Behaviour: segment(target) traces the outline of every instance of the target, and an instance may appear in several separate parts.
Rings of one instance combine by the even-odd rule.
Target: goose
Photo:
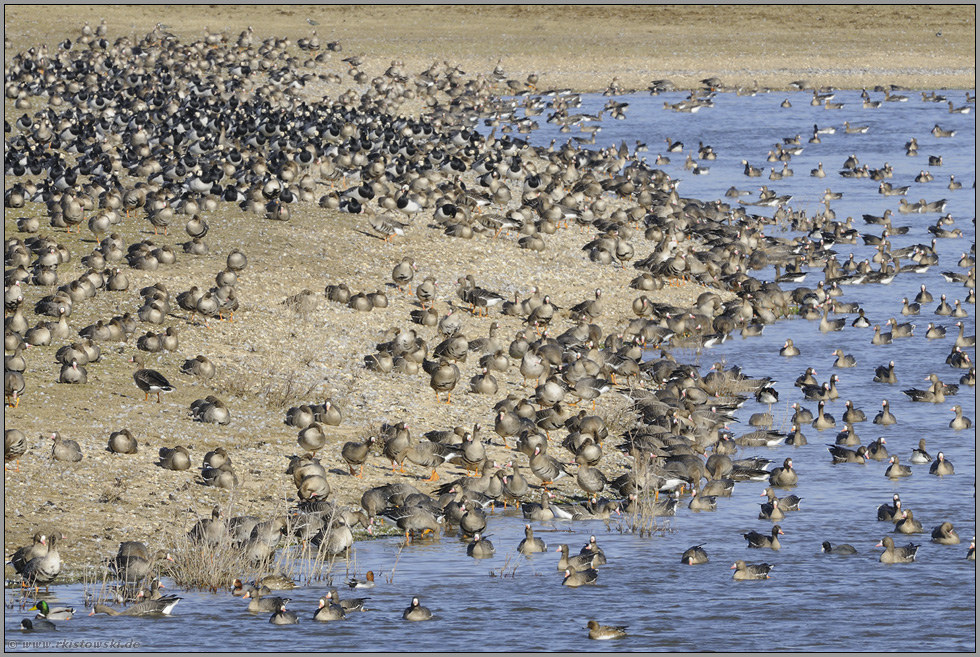
[[[838,445],[829,445],[828,450],[832,456],[832,463],[836,464],[841,463],[849,463],[866,464],[865,456],[867,449],[863,446],[859,447],[857,451],[847,449]]]
[[[864,412],[859,409],[854,408],[852,400],[847,400],[845,403],[846,410],[841,419],[848,424],[852,424],[866,421],[866,416]]]
[[[884,547],[885,551],[880,555],[879,560],[882,563],[909,563],[914,562],[918,546],[910,542],[907,546],[896,548],[893,539],[889,536],[885,536],[881,540],[875,547]]]
[[[791,357],[800,355],[800,349],[793,345],[793,340],[790,338],[788,338],[779,352],[780,356]]]
[[[133,377],[137,387],[145,393],[145,397],[144,401],[148,400],[148,397],[151,392],[155,392],[158,397],[158,404],[161,400],[161,393],[170,392],[176,389],[162,374],[155,370],[145,368],[142,354],[135,352],[130,361],[135,364],[136,368]]]
[[[937,453],[936,460],[930,465],[930,474],[941,476],[953,475],[954,471],[953,464],[945,458],[944,453],[941,451]]]
[[[402,614],[402,618],[405,620],[415,622],[429,620],[433,618],[433,614],[428,608],[421,605],[418,596],[412,598],[410,606],[405,609]]]
[[[345,610],[343,606],[333,599],[332,591],[319,599],[317,609],[314,613],[313,620],[321,622],[329,622],[339,620],[344,620],[347,618]]]
[[[890,464],[886,470],[885,476],[894,479],[910,476],[912,475],[912,469],[908,466],[899,463],[895,456],[891,456],[889,460]],[[879,509],[879,516],[880,514],[880,507]]]
[[[885,503],[878,506],[877,511],[877,521],[889,521],[896,522],[900,519],[903,512],[900,497],[898,493],[894,493],[892,499],[894,504],[890,505]]]
[[[477,559],[492,558],[495,553],[495,549],[492,543],[478,532],[473,535],[473,540],[467,546],[466,555]]]
[[[74,440],[62,438],[59,432],[53,432],[50,437],[53,441],[52,452],[52,457],[56,460],[70,462],[78,462],[82,460],[82,453],[79,444]]]
[[[775,566],[767,563],[753,564],[748,564],[743,560],[738,560],[731,566],[730,570],[735,570],[733,577],[734,580],[753,580],[770,579],[769,573]]]
[[[934,528],[931,534],[931,541],[937,543],[944,545],[955,545],[960,544],[960,539],[951,522],[946,521]]]
[[[112,433],[109,438],[108,445],[109,452],[124,454],[135,454],[138,450],[138,444],[136,440],[128,429],[124,429]]]
[[[785,488],[795,486],[798,481],[798,476],[793,467],[792,459],[788,458],[784,460],[783,466],[775,468],[770,472],[769,481],[772,487],[776,487]]]
[[[564,574],[564,578],[561,585],[575,588],[585,585],[592,585],[596,584],[598,576],[598,571],[593,568],[586,568],[582,570],[574,571],[570,569],[565,569]]]
[[[958,430],[969,429],[972,425],[972,421],[968,418],[963,416],[962,407],[959,405],[955,405],[950,410],[955,413],[954,419],[949,422],[949,426],[951,429]]]
[[[890,361],[888,365],[882,365],[877,367],[875,371],[874,381],[892,384],[897,382],[897,378],[895,374],[895,361]]]
[[[920,522],[915,520],[911,510],[904,511],[901,519],[896,524],[894,531],[898,533],[910,534],[917,533],[921,533],[924,531]]]
[[[703,548],[703,544],[699,544],[688,548],[683,554],[681,558],[681,562],[690,565],[696,565],[703,564],[708,562],[708,556]]]
[[[298,624],[299,620],[297,614],[286,609],[286,604],[284,603],[271,615],[269,622],[275,625],[285,625]]]
[[[742,535],[748,542],[748,548],[769,548],[775,550],[779,550],[781,546],[777,536],[784,534],[779,525],[774,525],[770,535],[763,534],[753,531],[748,532]]]
[[[882,400],[882,408],[874,418],[873,423],[876,424],[886,426],[898,423],[897,422],[897,418],[891,413],[888,400]]]
[[[547,552],[547,545],[542,539],[534,537],[532,528],[530,524],[525,524],[525,537],[518,545],[517,551],[525,555],[536,553]]]
[[[836,422],[834,418],[824,412],[825,402],[821,401],[818,404],[818,412],[816,417],[811,424],[812,427],[818,430],[822,430],[836,426]]]

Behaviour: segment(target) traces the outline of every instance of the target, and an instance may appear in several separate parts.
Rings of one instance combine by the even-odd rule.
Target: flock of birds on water
[[[780,394],[773,381],[716,363],[708,374],[673,360],[673,346],[711,347],[738,331],[748,338],[782,317],[799,316],[828,333],[850,327],[869,329],[874,346],[913,336],[914,326],[893,319],[873,327],[860,307],[840,299],[849,285],[885,284],[939,265],[935,240],[962,236],[942,201],[907,203],[908,186],[892,186],[890,166],[873,169],[851,156],[838,175],[876,180],[881,194],[899,196],[898,213],[936,214],[930,241],[894,250],[889,237],[909,232],[891,213],[862,217],[877,233],[863,234],[831,210],[835,194],[827,189],[822,212],[811,217],[765,186],[755,201],[732,187],[728,201],[683,198],[669,175],[647,163],[642,143],[592,150],[603,114],[623,119],[629,105],[611,98],[598,116],[573,113],[580,99],[568,90],[537,90],[538,76],[509,80],[501,67],[473,76],[445,62],[409,76],[398,61],[371,80],[357,55],[345,58],[349,80],[365,88],[318,102],[302,100],[306,85],[343,83],[343,76],[325,70],[339,43],[321,45],[318,37],[256,39],[250,27],[236,39],[207,31],[204,39],[185,44],[160,25],[137,42],[125,36],[110,42],[105,22],[50,49],[44,45],[14,56],[5,67],[5,97],[23,116],[5,123],[5,176],[19,179],[4,192],[5,213],[36,204],[45,209],[52,229],[79,232],[85,219],[99,246],[81,259],[86,273],[59,286],[58,267],[73,257],[55,238],[40,234],[37,216],[17,218],[17,229],[31,237],[5,239],[5,399],[14,408],[30,397],[28,348],[58,345],[59,383],[86,384],[86,367],[99,366],[103,343],[127,342],[145,325],[160,326],[183,310],[189,327],[232,316],[239,304],[235,283],[246,269],[246,254],[233,250],[212,286],[171,293],[164,282],[142,289],[140,309],[78,329],[69,323],[73,305],[130,288],[124,268],[165,272],[178,258],[173,248],[146,239],[128,246],[112,228],[140,214],[163,235],[180,216],[186,216],[184,257],[206,256],[209,212],[230,204],[267,221],[289,221],[291,205],[307,202],[363,217],[385,243],[420,229],[412,220],[423,215],[447,237],[495,239],[516,231],[518,248],[543,251],[549,235],[575,224],[595,233],[584,249],[595,264],[637,268],[631,288],[652,293],[681,278],[734,294],[731,302],[709,289],[689,308],[655,302],[642,293],[631,305],[636,319],[606,335],[596,323],[605,314],[600,288],[569,309],[558,308],[543,289],[512,299],[480,286],[473,273],[456,280],[455,311],[441,313],[435,278],[416,281],[416,259],[395,262],[390,282],[418,298],[412,322],[436,331],[440,342],[430,347],[420,329],[395,329],[363,363],[376,372],[426,376],[435,395],[450,404],[468,354],[477,353],[480,368],[466,386],[472,393],[495,395],[504,387],[493,377],[517,366],[532,395],[509,394],[494,407],[493,434],[515,452],[505,468],[486,456],[491,440],[481,425],[430,431],[414,442],[406,422],[386,424],[378,435],[343,444],[341,458],[355,478],[377,451],[401,474],[406,461],[427,469],[433,482],[447,461],[467,471],[429,495],[404,480],[366,490],[353,511],[333,502],[325,467],[316,455],[343,414],[332,400],[290,408],[285,417],[305,454],[289,459],[299,503],[292,518],[224,517],[219,507],[193,527],[187,539],[208,547],[232,542],[261,570],[289,537],[333,556],[349,554],[357,524],[369,530],[383,517],[405,532],[406,542],[456,526],[473,558],[492,557],[496,549],[484,534],[487,508],[514,505],[529,521],[517,551],[526,555],[547,551],[531,522],[607,518],[613,513],[673,516],[685,491],[695,512],[710,511],[742,481],[767,481],[760,517],[774,522],[771,532],[744,534],[749,548],[779,550],[784,516],[799,510],[800,497],[776,495],[799,482],[791,457],[770,471],[770,458],[734,458],[739,448],[807,444],[801,428],[835,429],[826,405],[838,399],[836,376],[821,384],[808,369],[796,383],[803,399],[818,402],[816,415],[796,402],[790,432],[776,432],[771,411]],[[168,615],[182,598],[161,593],[157,565],[174,560],[168,552],[127,540],[105,564],[136,602],[122,610],[99,603],[90,612],[129,616]],[[853,427],[868,418],[848,400],[841,431],[829,449],[834,464],[888,460],[891,479],[913,474],[879,439],[863,446]],[[39,533],[10,559],[26,588],[49,586],[61,572],[57,533]],[[164,374],[146,367],[143,354],[178,350],[178,327],[140,335],[130,359],[145,401],[176,389]],[[299,618],[276,593],[295,584],[276,573],[232,587],[254,613],[271,613],[272,624],[295,624]],[[595,584],[606,556],[593,537],[576,555],[563,543],[558,567],[568,588]],[[944,294],[934,315],[961,319],[975,302],[975,246],[942,276],[968,290],[950,306]],[[611,390],[628,395],[640,423],[621,437],[611,436],[603,418],[584,409]],[[485,339],[462,335],[460,316],[467,306],[474,315],[523,317],[526,328],[507,341],[492,318]],[[200,476],[209,485],[233,490],[238,484],[231,455],[220,447],[206,454]],[[959,323],[946,365],[963,372],[959,385],[975,386],[974,340]],[[529,133],[546,111],[548,122],[583,133],[562,146],[534,147],[512,133]],[[331,283],[323,295],[363,313],[388,305],[385,292],[355,292],[345,283]],[[342,598],[334,588],[320,599],[313,620],[337,621],[365,608],[366,598]],[[902,537],[926,532],[897,494],[876,511]],[[737,92],[713,77],[668,111],[698,112],[722,91]],[[798,135],[770,150],[771,181],[792,175],[787,163],[805,147]],[[75,615],[72,607],[51,608],[42,598],[24,630],[49,630]],[[943,403],[960,388],[933,374],[928,388],[903,391],[911,402]],[[231,421],[226,403],[211,394],[191,406],[193,419],[221,425]],[[618,440],[635,465],[615,477],[600,468],[604,442]],[[923,440],[909,461],[943,478],[955,472],[942,450],[929,456]],[[878,246],[873,262],[838,261],[833,245],[859,242]],[[771,409],[750,418],[751,432],[736,436],[727,426],[751,397]],[[918,545],[899,546],[885,534],[880,562],[914,562]],[[735,580],[768,579],[773,565],[740,560],[731,566]],[[78,443],[51,433],[53,459],[75,463],[83,458]],[[180,445],[160,449],[160,468],[189,470],[190,452]],[[216,365],[201,354],[182,365],[181,374],[207,382]],[[5,464],[27,452],[26,435],[5,426]],[[581,501],[555,502],[549,487],[563,477],[575,478]],[[903,299],[904,316],[930,312],[934,300],[924,284],[915,300]],[[109,436],[109,451],[131,455],[139,448],[133,435],[124,429]],[[24,297],[33,286],[58,288],[35,303],[36,326],[25,318]],[[701,143],[685,167],[705,174],[714,149]],[[587,625],[593,640],[625,637],[624,626]],[[933,543],[961,542],[950,521],[930,531]],[[416,595],[401,617],[420,622],[433,616]],[[909,99],[890,86],[880,102],[863,93],[865,108]],[[293,308],[314,307],[318,296],[307,290],[284,301]],[[686,565],[707,563],[707,552],[698,544],[681,555]],[[775,222],[786,222],[798,236],[784,239],[763,234]],[[833,89],[813,89],[813,103],[835,110]],[[894,361],[876,369],[874,382],[896,384]],[[971,112],[940,95],[922,93],[922,102],[948,103],[950,114]],[[550,434],[559,431],[577,470],[571,473]],[[886,399],[872,422],[885,426],[896,421]],[[409,99],[424,105],[420,119],[398,113]],[[823,543],[823,551],[842,556],[857,552],[850,545]],[[763,282],[749,273],[776,265],[777,279]],[[792,287],[821,269],[824,277],[814,288]],[[951,429],[972,428],[957,404]],[[552,322],[566,316],[574,326],[553,337]],[[654,245],[648,255],[633,261],[639,238]],[[835,129],[815,126],[809,144],[817,144]],[[947,339],[944,328],[930,322],[925,338]],[[855,360],[839,349],[834,367],[852,367]],[[790,359],[800,353],[788,339],[779,355]],[[657,80],[650,93],[673,91],[670,81]],[[773,218],[749,213],[752,207],[775,207]],[[375,586],[371,571],[351,590]],[[667,138],[668,153],[684,152],[684,145]],[[905,144],[906,156],[918,155],[915,137]],[[936,123],[934,139],[956,135]],[[614,79],[605,95],[627,94]],[[747,178],[765,173],[744,161]],[[486,136],[474,128],[482,121],[495,129]],[[658,348],[661,357],[643,360],[644,351]],[[848,134],[868,129],[844,123]],[[950,175],[950,194],[962,186]],[[525,474],[541,482],[537,494]]]

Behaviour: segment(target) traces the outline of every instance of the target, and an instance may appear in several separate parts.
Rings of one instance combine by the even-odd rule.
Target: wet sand
[[[417,261],[416,283],[431,274],[439,281],[437,310],[447,312],[459,277],[472,273],[480,285],[509,297],[526,297],[535,285],[566,309],[603,289],[606,311],[598,322],[605,334],[621,330],[633,317],[630,302],[640,293],[627,287],[637,270],[593,263],[581,246],[593,236],[573,227],[545,237],[546,249],[540,254],[515,248],[519,234],[478,235],[472,240],[452,239],[431,227],[431,210],[391,245],[380,240],[364,218],[304,203],[292,206],[290,222],[271,222],[225,205],[208,214],[210,255],[194,257],[182,254],[184,216],[177,215],[167,235],[155,235],[142,215],[115,228],[128,244],[144,239],[175,247],[177,263],[149,273],[122,267],[131,280],[128,292],[102,293],[75,306],[70,322],[74,330],[140,307],[139,289],[163,281],[173,296],[193,285],[210,287],[231,249],[240,248],[250,260],[237,285],[242,307],[232,322],[211,321],[210,329],[176,309],[161,327],[142,325],[126,344],[103,343],[103,362],[88,366],[89,382],[83,386],[58,385],[54,353],[64,342],[28,350],[28,389],[19,408],[5,410],[5,426],[27,433],[31,451],[5,473],[5,554],[26,543],[36,527],[57,527],[69,536],[61,547],[65,576],[74,576],[113,552],[121,540],[145,540],[156,548],[169,527],[185,528],[230,494],[200,485],[199,466],[205,452],[220,445],[229,451],[243,487],[233,495],[237,511],[265,516],[295,498],[295,487],[284,473],[289,455],[299,453],[297,430],[284,424],[287,407],[331,398],[344,412],[343,425],[328,429],[328,444],[321,454],[336,500],[355,506],[366,487],[404,479],[427,491],[422,467],[397,476],[382,456],[371,457],[361,480],[350,477],[338,452],[345,441],[362,439],[387,422],[407,421],[416,440],[426,431],[482,423],[485,436],[493,432],[492,404],[509,393],[528,395],[515,366],[499,377],[500,391],[495,396],[466,393],[467,382],[478,370],[476,353],[460,366],[462,377],[451,404],[437,403],[425,375],[378,374],[364,369],[363,360],[392,328],[415,329],[431,348],[438,342],[435,330],[410,323],[417,300],[394,289],[390,270],[406,255]],[[652,79],[670,78],[680,87],[695,87],[703,77],[718,76],[725,84],[782,87],[804,77],[810,84],[855,87],[894,83],[923,88],[974,87],[974,7],[724,7],[729,35],[720,35],[708,8],[492,8],[260,7],[208,9],[178,6],[166,12],[167,29],[184,40],[201,38],[203,24],[234,37],[250,23],[258,40],[270,35],[309,36],[312,18],[322,41],[338,39],[344,47],[324,66],[342,76],[348,67],[341,58],[361,53],[368,75],[378,75],[396,58],[413,74],[449,57],[471,76],[492,71],[498,60],[512,80],[539,72],[538,88],[565,87],[598,92],[616,77],[623,87],[644,90]],[[141,36],[162,18],[157,7],[74,7],[63,15],[38,19],[36,9],[17,5],[5,10],[9,58],[19,49],[76,36],[81,22],[109,18],[111,38],[120,30]],[[164,373],[178,388],[159,403],[143,400],[131,377],[136,336],[165,326],[178,327],[180,344],[177,352],[147,355],[147,365]],[[24,209],[4,211],[5,237],[17,237],[16,218],[38,215],[44,233],[68,247],[73,259],[57,269],[62,283],[86,271],[79,261],[97,245],[87,228],[77,234],[48,228],[44,205],[29,203]],[[361,314],[324,298],[324,285],[341,283],[362,291],[384,290],[389,307]],[[500,322],[500,338],[505,347],[524,325],[522,319],[494,314],[484,319],[464,312],[464,334],[471,339],[486,336],[491,321]],[[191,401],[215,394],[231,408],[231,425],[221,427],[193,422],[189,412]],[[622,396],[602,395],[596,409],[616,434],[633,423]],[[158,448],[180,444],[191,448],[192,469],[178,474],[155,466]],[[85,457],[77,465],[50,461],[52,430],[80,442]],[[178,373],[183,360],[203,353],[217,364],[217,377],[206,383]],[[654,300],[688,306],[706,288],[687,284],[647,294]],[[141,444],[136,456],[107,453],[109,433],[126,427]],[[281,302],[306,288],[315,292],[315,308],[296,313]],[[24,308],[33,327],[33,303],[53,290],[28,286]],[[603,463],[606,470],[622,470],[627,460],[610,449]],[[502,463],[513,457],[495,436],[489,457]],[[550,329],[554,336],[574,325],[565,310]],[[560,495],[578,495],[573,477],[556,487]],[[447,465],[439,470],[442,480],[461,475],[462,469]],[[589,33],[591,49],[567,35]],[[650,249],[637,235],[637,260]],[[788,44],[813,44],[794,54]]]

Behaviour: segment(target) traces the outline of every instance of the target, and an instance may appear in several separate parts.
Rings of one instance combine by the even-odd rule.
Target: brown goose
[[[541,539],[533,536],[533,531],[530,524],[525,524],[525,537],[519,544],[517,550],[522,554],[526,555],[536,553],[542,553],[547,551],[547,544]]]
[[[155,392],[158,397],[158,404],[161,400],[161,393],[172,391],[176,389],[162,374],[155,370],[144,368],[143,354],[136,352],[132,357],[130,362],[134,363],[137,368],[133,375],[134,380],[139,389],[145,392],[145,397],[144,401],[148,400],[149,394]]]
[[[960,543],[960,539],[951,522],[946,521],[932,530],[931,541],[937,543],[945,545],[956,545]]]
[[[164,468],[176,471],[183,471],[189,469],[191,464],[188,449],[182,446],[178,446],[173,448],[162,447],[159,451],[159,465]]]
[[[874,547],[884,547],[885,551],[879,556],[879,561],[883,563],[909,563],[914,562],[918,546],[910,542],[907,546],[896,548],[893,540],[890,536],[886,536]]]
[[[138,452],[138,444],[135,438],[128,429],[124,429],[114,432],[110,435],[108,443],[108,449],[110,452],[124,454],[134,454]]]
[[[733,580],[752,580],[769,579],[769,573],[775,566],[767,563],[753,564],[748,564],[743,560],[738,560],[729,568],[736,571],[733,574]]]
[[[779,550],[781,546],[777,536],[784,533],[779,525],[774,525],[770,536],[753,531],[748,532],[742,535],[748,542],[748,547],[753,548],[769,548],[775,550]]]
[[[82,460],[82,453],[77,441],[62,438],[59,432],[53,432],[50,437],[53,441],[52,456],[55,460],[71,462],[77,462]]]
[[[363,478],[363,467],[369,455],[371,446],[375,440],[375,436],[369,436],[362,442],[349,441],[344,444],[341,451],[342,458],[347,462],[349,469],[351,475]],[[354,473],[355,466],[360,466],[360,471],[356,476]]]

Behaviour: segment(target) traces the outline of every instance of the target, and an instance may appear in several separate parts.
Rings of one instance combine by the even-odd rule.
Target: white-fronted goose
[[[782,467],[778,467],[772,470],[769,477],[770,486],[784,488],[795,486],[798,482],[798,476],[793,467],[792,459],[786,458]]]
[[[775,566],[767,563],[753,564],[748,564],[743,560],[738,560],[731,566],[730,570],[735,570],[733,577],[734,580],[755,580],[770,579],[769,573]]]
[[[433,615],[431,611],[428,608],[421,605],[418,597],[413,597],[410,606],[403,611],[402,616],[404,620],[416,622],[419,621],[424,621],[432,619]]]
[[[142,354],[136,352],[132,357],[130,362],[134,363],[137,368],[133,375],[134,380],[136,384],[145,394],[145,401],[147,400],[150,393],[156,393],[158,397],[158,404],[161,400],[161,393],[172,391],[176,389],[161,373],[155,370],[145,368]]]
[[[318,602],[318,607],[313,616],[313,620],[321,622],[329,622],[339,620],[344,620],[347,618],[345,610],[342,606],[332,599],[332,595],[328,592],[326,596],[320,598]]]
[[[879,556],[879,561],[883,563],[913,563],[919,546],[910,543],[906,546],[896,548],[893,540],[891,536],[885,536],[881,540],[875,547],[884,547],[885,551]]]
[[[937,543],[945,545],[956,545],[961,543],[960,539],[951,522],[946,521],[933,529],[931,536],[931,541]]]
[[[58,534],[52,534],[45,537],[44,543],[46,550],[38,554],[25,563],[23,571],[21,575],[25,585],[36,589],[41,585],[47,586],[55,580],[60,573],[62,565],[59,551],[56,546],[58,539]]]
[[[953,475],[954,471],[953,464],[945,458],[944,453],[941,451],[937,453],[936,460],[930,465],[930,474],[941,476]]]
[[[895,525],[894,531],[898,533],[908,534],[923,533],[924,530],[922,524],[918,521],[914,519],[912,510],[905,510],[902,515],[902,517]]]
[[[492,558],[495,553],[495,549],[492,543],[477,532],[473,535],[473,539],[467,546],[466,552],[468,556],[478,559]]]
[[[565,569],[562,584],[564,586],[575,588],[585,585],[592,585],[596,584],[598,576],[598,571],[593,568],[584,568],[586,569],[576,571],[569,569]]]
[[[132,433],[127,429],[122,429],[111,434],[108,441],[108,451],[121,454],[134,454],[138,452],[138,443]]]
[[[874,418],[873,423],[876,424],[885,426],[892,425],[897,423],[897,418],[890,411],[888,400],[882,400],[882,408]]]
[[[753,531],[748,532],[742,535],[748,542],[748,547],[753,548],[769,548],[775,550],[779,550],[781,546],[778,539],[778,535],[784,534],[779,525],[774,525],[770,535],[763,534]]]

